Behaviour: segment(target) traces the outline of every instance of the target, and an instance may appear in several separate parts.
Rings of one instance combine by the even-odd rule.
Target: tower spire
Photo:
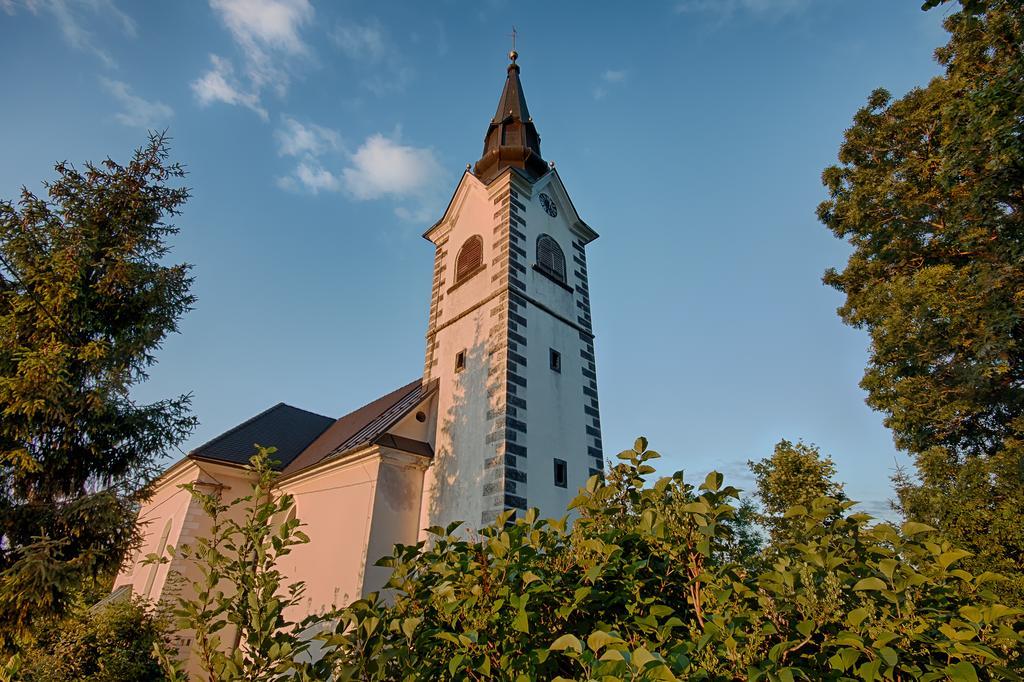
[[[494,118],[490,122],[485,137],[483,152],[474,169],[475,174],[486,183],[492,182],[505,168],[512,167],[522,169],[533,179],[540,178],[549,168],[540,155],[540,137],[529,113],[519,74],[518,53],[514,48],[509,54],[510,62],[507,68],[507,76]],[[513,28],[513,42],[516,33]]]

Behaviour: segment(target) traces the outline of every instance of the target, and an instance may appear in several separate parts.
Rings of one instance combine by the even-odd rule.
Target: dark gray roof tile
[[[276,468],[284,469],[315,439],[335,422],[332,418],[307,411],[283,403],[279,403],[193,450],[190,457],[236,464],[247,464],[256,451],[255,445],[278,448],[272,457],[279,462]]]

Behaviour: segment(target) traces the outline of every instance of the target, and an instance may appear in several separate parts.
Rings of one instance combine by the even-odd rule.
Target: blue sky
[[[605,444],[611,455],[644,433],[663,454],[662,471],[684,469],[701,478],[712,467],[749,486],[744,461],[768,455],[778,438],[805,439],[832,455],[852,497],[879,511],[891,495],[888,478],[901,456],[857,385],[867,357],[867,336],[842,325],[834,312],[842,298],[819,283],[824,268],[843,265],[849,250],[815,220],[814,209],[824,196],[819,173],[833,160],[852,115],[876,86],[901,94],[938,73],[931,52],[944,41],[941,11],[921,12],[919,0],[672,0],[637,3],[551,2],[316,3],[305,0],[220,0],[162,3],[115,0],[0,0],[0,65],[5,101],[0,119],[0,197],[14,198],[22,183],[36,190],[58,160],[126,159],[150,128],[168,127],[195,194],[179,221],[174,257],[194,264],[199,304],[165,346],[140,401],[191,391],[201,423],[185,450],[279,401],[337,417],[421,373],[433,248],[418,235],[439,217],[465,165],[476,161],[504,79],[511,24],[517,27],[523,85],[549,161],[554,159],[581,215],[602,235],[588,250]]]

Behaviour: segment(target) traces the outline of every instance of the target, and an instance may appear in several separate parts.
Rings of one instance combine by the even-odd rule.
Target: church
[[[194,577],[184,563],[145,564],[146,555],[189,543],[209,532],[210,521],[182,485],[190,483],[230,500],[252,491],[247,464],[257,445],[277,447],[279,492],[294,495],[296,511],[311,542],[294,548],[279,567],[291,579],[306,582],[305,600],[294,620],[340,607],[384,586],[389,572],[373,564],[397,543],[413,544],[425,537],[425,528],[461,520],[468,531],[491,523],[500,512],[538,507],[542,516],[561,517],[577,491],[603,464],[586,249],[598,235],[578,214],[556,169],[541,156],[541,138],[527,107],[514,50],[495,115],[487,124],[482,157],[464,172],[442,217],[422,234],[435,247],[423,375],[337,419],[280,403],[225,431],[168,468],[155,483],[154,494],[138,512],[145,543],[125,562],[114,589],[158,601],[168,597],[171,571]]]

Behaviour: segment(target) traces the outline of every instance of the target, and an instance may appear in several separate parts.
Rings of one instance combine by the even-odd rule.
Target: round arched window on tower
[[[546,234],[542,234],[537,238],[536,254],[538,267],[546,274],[560,282],[566,283],[566,267],[565,258],[562,249],[554,238]]]
[[[470,237],[465,241],[460,249],[456,258],[455,271],[455,284],[458,284],[473,276],[483,265],[483,243],[482,239],[478,234]]]

